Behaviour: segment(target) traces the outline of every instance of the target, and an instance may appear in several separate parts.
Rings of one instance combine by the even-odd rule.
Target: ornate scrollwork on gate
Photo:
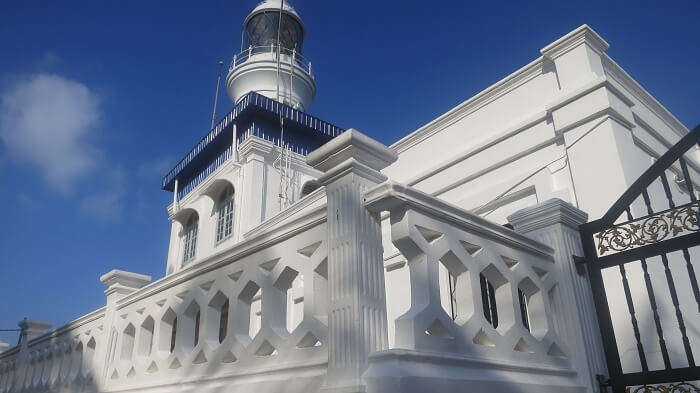
[[[625,390],[626,393],[700,393],[700,387],[699,387],[692,383],[684,382],[674,384],[666,385],[660,385],[648,386],[648,385],[636,387],[627,387]]]
[[[598,256],[636,248],[642,246],[659,242],[665,239],[700,230],[698,224],[697,215],[700,210],[700,205],[696,202],[666,212],[646,217],[609,228],[595,234]]]

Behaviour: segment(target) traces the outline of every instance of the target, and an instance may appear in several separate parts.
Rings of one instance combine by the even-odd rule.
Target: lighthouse
[[[168,256],[168,275],[196,263],[247,238],[263,222],[295,204],[318,187],[316,179],[321,173],[306,164],[306,155],[343,133],[344,129],[307,113],[317,91],[311,64],[303,55],[303,45],[306,29],[298,13],[285,1],[267,0],[255,7],[243,21],[243,49],[233,55],[226,78],[226,90],[233,103],[231,110],[217,120],[163,179],[162,189],[173,192],[173,203],[168,206],[168,216],[172,220],[171,243]]]
[[[226,87],[229,97],[236,104],[251,91],[303,111],[309,108],[316,94],[316,86],[312,70],[312,64],[303,55],[303,43],[306,29],[300,16],[287,1],[266,0],[253,9],[243,22],[243,44],[240,52],[234,55],[226,79]]]

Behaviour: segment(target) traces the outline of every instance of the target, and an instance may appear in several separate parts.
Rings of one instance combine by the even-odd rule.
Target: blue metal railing
[[[174,180],[192,161],[199,154],[213,141],[243,112],[251,107],[256,107],[284,117],[323,134],[327,136],[334,137],[345,131],[341,128],[301,111],[254,92],[250,92],[234,106],[234,108],[219,121],[215,127],[211,129],[179,163],[163,178],[162,186],[165,190],[169,184],[171,188]],[[239,130],[239,134],[243,133]]]
[[[179,201],[196,187],[212,173],[232,157],[232,146],[230,146],[225,150],[215,159],[202,171],[196,176],[186,185],[182,189],[178,190],[177,200]]]

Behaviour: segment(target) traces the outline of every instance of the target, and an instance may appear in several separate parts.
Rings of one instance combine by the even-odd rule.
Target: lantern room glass
[[[246,47],[269,46],[277,42],[277,33],[279,17],[279,11],[269,10],[258,14],[249,19],[245,27],[245,31]],[[280,39],[283,48],[290,50],[296,49],[297,53],[301,53],[303,41],[303,29],[298,20],[286,13],[283,13],[280,34]]]

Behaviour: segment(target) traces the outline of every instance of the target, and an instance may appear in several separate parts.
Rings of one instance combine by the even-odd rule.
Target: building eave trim
[[[638,100],[653,113],[657,116],[675,133],[681,138],[690,132],[688,128],[666,108],[660,103],[620,66],[611,58],[604,53],[601,58],[605,72],[626,89]]]
[[[395,152],[400,153],[409,149],[435,134],[441,131],[465,117],[506,94],[519,87],[523,84],[542,74],[544,57],[540,57],[485,89],[476,95],[460,104],[454,108],[401,139],[390,146]]]

